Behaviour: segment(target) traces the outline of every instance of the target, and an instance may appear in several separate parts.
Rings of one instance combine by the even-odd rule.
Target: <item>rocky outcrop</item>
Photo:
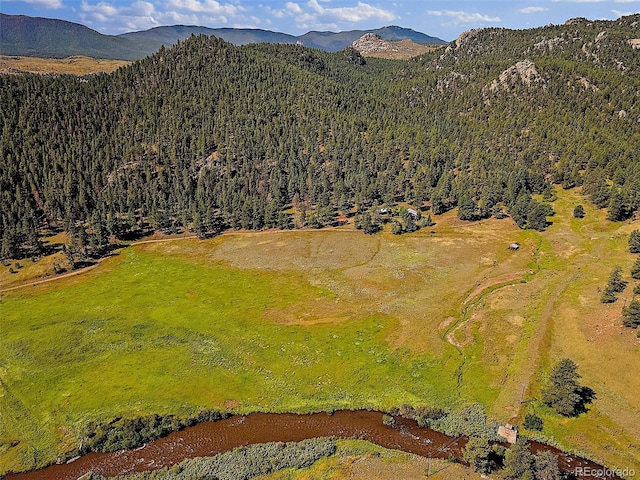
[[[352,46],[361,52],[365,52],[369,50],[373,50],[379,48],[379,46],[385,42],[379,35],[372,33],[367,33],[361,37],[357,40],[353,42]]]
[[[553,37],[555,38],[541,40],[533,45],[534,50],[541,50],[546,51],[544,50],[552,51],[562,46],[566,43],[565,39],[561,37]]]
[[[471,29],[460,34],[455,41],[455,45],[456,49],[460,48],[473,41],[477,36],[481,29]]]
[[[406,59],[429,52],[434,48],[416,43],[410,40],[403,40],[398,42],[385,40],[377,34],[368,33],[353,42],[352,46],[364,56],[395,59]]]
[[[635,38],[637,39],[630,39],[628,40],[628,44],[634,49],[640,49],[640,38]]]
[[[577,17],[575,18],[569,19],[563,24],[568,26],[573,25],[578,25],[585,24],[589,25],[591,22],[587,18],[581,17]]]
[[[490,91],[495,91],[501,87],[506,90],[519,83],[529,86],[533,84],[544,84],[544,81],[537,69],[535,63],[528,59],[522,61],[517,63],[501,73],[498,78],[491,83],[488,87]]]

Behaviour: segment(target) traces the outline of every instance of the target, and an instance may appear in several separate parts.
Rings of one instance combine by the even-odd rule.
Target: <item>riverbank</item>
[[[450,437],[426,427],[421,427],[413,420],[396,416],[392,424],[383,421],[383,413],[374,411],[354,411],[342,410],[331,413],[318,413],[305,415],[256,413],[244,416],[235,416],[214,422],[205,422],[189,427],[147,444],[140,448],[109,453],[89,453],[71,462],[21,474],[8,474],[4,480],[74,480],[90,472],[108,477],[157,470],[175,465],[188,458],[208,457],[243,446],[273,442],[297,442],[318,437],[359,438],[389,449],[399,450],[429,458],[449,459],[464,463],[463,452],[467,440],[464,436]],[[531,451],[536,454],[547,449],[557,455],[559,468],[564,472],[597,471],[606,470],[595,463],[539,443],[531,443]],[[579,478],[602,479],[618,478],[609,474],[596,477],[575,475]]]

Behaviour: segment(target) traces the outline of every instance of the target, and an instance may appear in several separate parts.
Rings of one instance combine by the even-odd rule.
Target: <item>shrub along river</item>
[[[464,437],[452,438],[428,428],[419,427],[415,421],[397,417],[394,426],[385,426],[382,421],[382,413],[371,411],[337,411],[333,414],[321,413],[300,415],[259,413],[243,416],[235,416],[215,422],[205,422],[189,427],[147,444],[141,448],[110,453],[89,453],[69,463],[54,465],[31,472],[7,475],[4,480],[75,480],[90,471],[107,477],[154,470],[174,465],[188,458],[211,456],[245,445],[271,442],[293,442],[319,437],[360,438],[390,449],[400,450],[431,458],[454,458],[462,462],[462,451],[468,440]],[[592,462],[533,441],[530,445],[533,454],[548,449],[558,456],[560,469],[566,472],[590,471],[591,475],[577,478],[602,479],[618,478],[602,467]],[[601,476],[594,476],[595,472],[602,472]]]

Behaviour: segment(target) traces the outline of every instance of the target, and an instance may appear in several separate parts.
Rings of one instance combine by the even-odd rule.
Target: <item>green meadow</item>
[[[2,308],[2,366],[3,446],[19,440],[16,450],[19,465],[33,466],[51,459],[51,448],[69,447],[85,422],[123,415],[132,416],[154,413],[188,413],[206,408],[222,409],[233,403],[238,411],[310,411],[335,408],[390,407],[404,403],[449,403],[454,395],[453,365],[428,354],[413,356],[403,349],[391,349],[386,338],[398,327],[392,315],[376,312],[341,312],[329,323],[282,323],[268,319],[305,311],[305,305],[319,305],[328,312],[340,300],[334,292],[311,284],[299,275],[246,271],[218,262],[202,265],[189,259],[134,248],[124,251],[119,258],[104,265],[104,272],[74,281],[62,288],[47,285],[42,292],[4,298]],[[442,370],[451,369],[443,378]]]
[[[302,412],[348,408],[391,409],[405,404],[450,407],[473,401],[486,405],[491,418],[518,423],[530,411],[545,419],[544,434],[568,449],[581,451],[611,467],[640,466],[640,401],[634,393],[640,386],[633,369],[639,354],[635,332],[621,326],[620,313],[624,300],[632,297],[633,284],[614,305],[600,305],[598,292],[615,264],[625,268],[625,277],[635,258],[625,250],[627,235],[638,223],[613,224],[604,219],[604,213],[588,208],[585,220],[572,219],[573,206],[584,202],[576,191],[559,192],[553,224],[543,233],[518,230],[509,219],[466,223],[449,214],[436,218],[436,227],[400,237],[386,232],[373,236],[350,230],[235,232],[204,241],[191,239],[130,246],[85,274],[2,293],[0,332],[0,472],[43,466],[80,444],[87,423],[156,413],[186,415],[202,410]],[[583,382],[599,395],[588,413],[572,420],[559,417],[536,401],[544,375],[556,360],[568,356],[578,363]],[[520,241],[521,249],[513,253],[506,246]]]

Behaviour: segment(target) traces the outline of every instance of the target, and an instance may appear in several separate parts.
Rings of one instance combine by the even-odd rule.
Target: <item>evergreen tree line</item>
[[[600,303],[607,304],[618,302],[618,294],[624,292],[627,287],[629,282],[623,278],[623,270],[620,266],[615,266],[609,277],[607,284],[602,292],[600,299]],[[640,283],[636,283],[633,289],[633,297],[627,306],[626,300],[622,310],[622,322],[625,327],[636,329],[640,326],[640,303],[635,296],[640,294]],[[636,254],[640,253],[640,230],[633,230],[630,234],[628,240],[628,249],[631,254]],[[630,270],[631,280],[640,280],[640,256],[638,256],[635,261]],[[640,331],[636,334],[640,339]]]
[[[0,76],[0,257],[9,258],[42,252],[41,237],[59,229],[70,233],[78,250],[101,253],[111,240],[157,230],[170,232],[188,228],[203,236],[227,228],[263,229],[329,225],[337,221],[339,213],[365,215],[365,227],[378,206],[404,202],[438,215],[456,207],[462,220],[510,216],[522,228],[544,229],[553,211],[547,203],[554,183],[570,188],[580,186],[595,205],[608,208],[611,220],[627,219],[640,208],[640,136],[636,101],[640,90],[639,61],[626,41],[634,28],[627,19],[516,32],[492,29],[476,33],[480,38],[407,62],[364,59],[351,49],[333,54],[291,45],[254,45],[237,47],[212,37],[196,36],[106,76]],[[526,85],[519,81],[495,89],[487,88],[507,68],[526,57],[535,62],[541,79]],[[600,38],[596,57],[585,55],[582,48],[606,27],[609,34]],[[554,50],[536,48],[545,39],[578,37],[586,43],[567,40]],[[294,220],[286,210],[293,206],[300,215]]]

